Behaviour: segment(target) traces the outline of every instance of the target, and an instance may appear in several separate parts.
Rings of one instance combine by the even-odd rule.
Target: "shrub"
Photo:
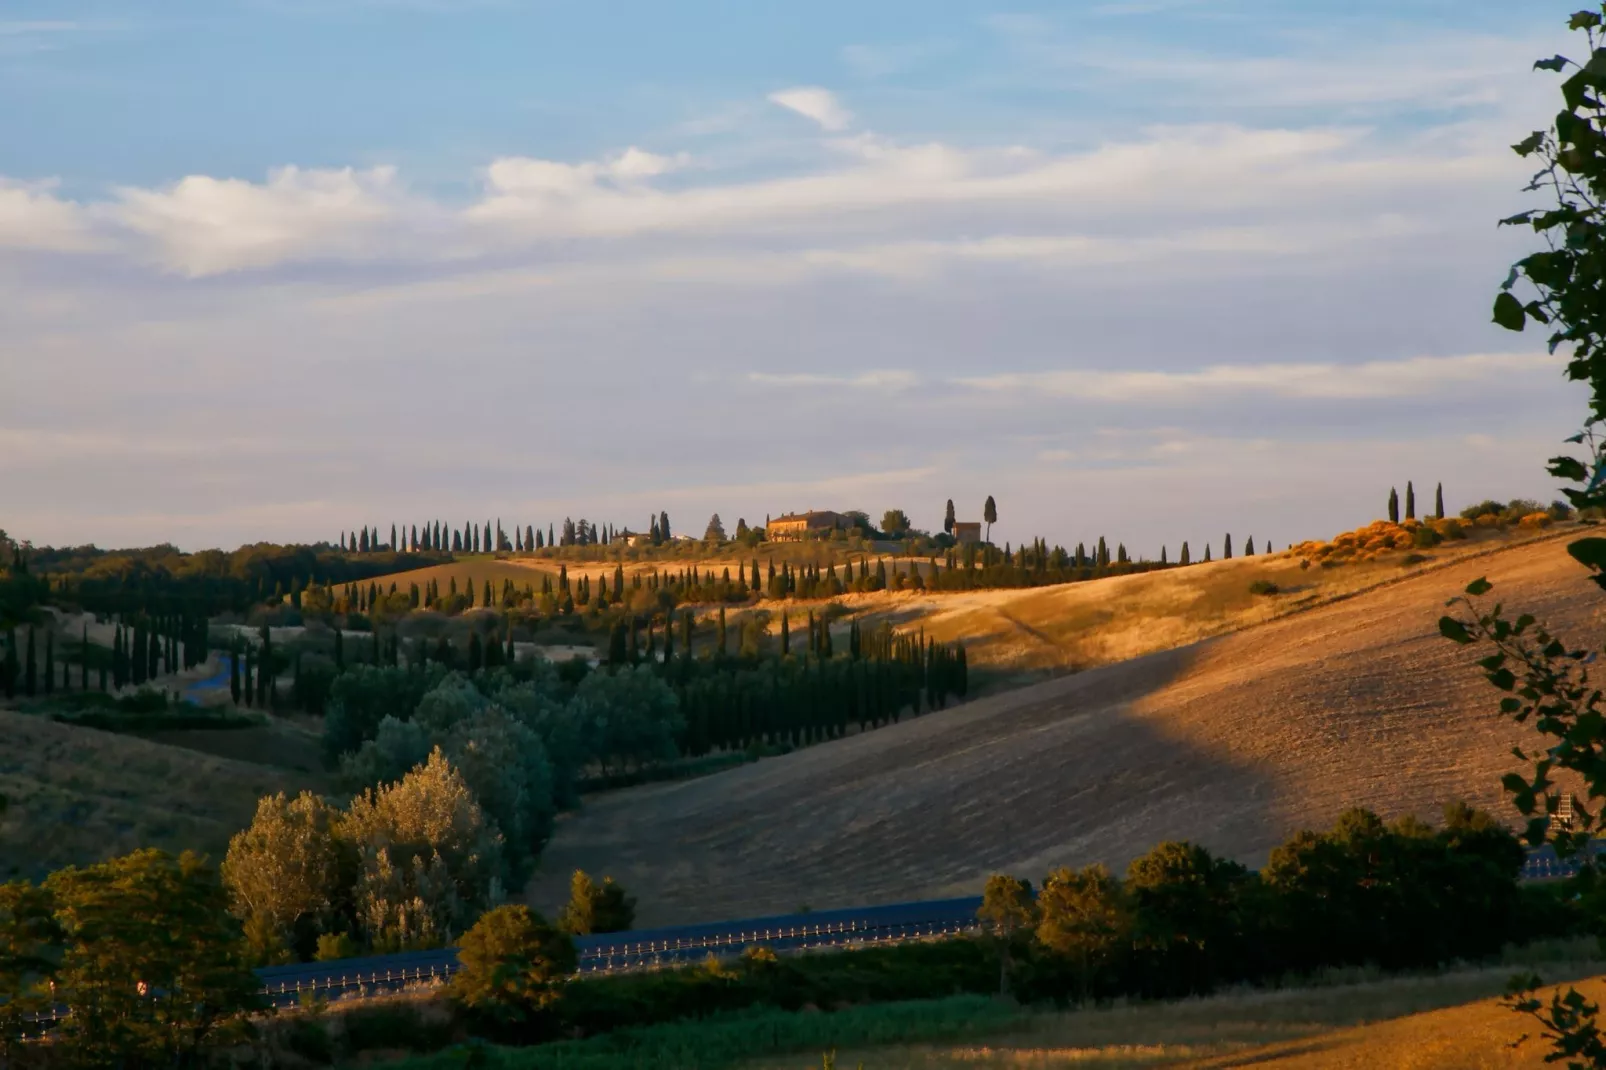
[[[550,1009],[557,1001],[565,979],[576,969],[577,956],[572,939],[523,905],[503,905],[484,914],[462,938],[459,950],[460,969],[451,982],[452,998],[478,1016],[498,1024],[521,1022]]]
[[[635,899],[627,894],[611,877],[605,876],[600,886],[584,871],[576,870],[571,881],[571,896],[560,916],[559,925],[564,931],[576,935],[629,931],[634,922]]]
[[[1259,579],[1252,582],[1249,586],[1249,591],[1252,595],[1261,596],[1266,596],[1278,594],[1280,589],[1276,583],[1265,579]]]
[[[355,957],[359,950],[357,945],[347,932],[327,932],[319,935],[317,939],[314,960],[320,962],[326,962]]]
[[[1523,515],[1519,521],[1519,527],[1530,530],[1548,528],[1554,522],[1550,512],[1538,511]]]
[[[1415,529],[1412,536],[1413,546],[1419,549],[1426,549],[1434,547],[1443,541],[1443,536],[1431,526],[1423,525]]]
[[[1429,560],[1428,556],[1418,553],[1410,553],[1403,558],[1400,563],[1402,567],[1408,567],[1423,563]]]
[[[416,1001],[408,999],[385,999],[359,1004],[339,1015],[343,1026],[345,1054],[350,1055],[365,1051],[404,1048],[414,1052],[427,1052],[439,1050],[452,1042],[455,1029],[449,1017],[429,1013]]]

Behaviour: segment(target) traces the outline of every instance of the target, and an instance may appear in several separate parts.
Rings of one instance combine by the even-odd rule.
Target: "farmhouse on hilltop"
[[[846,526],[846,519],[842,514],[832,511],[811,511],[801,514],[788,514],[768,520],[765,536],[768,541],[800,541],[810,536]]]
[[[981,522],[972,522],[956,521],[953,526],[952,535],[957,544],[978,544],[982,541]]]

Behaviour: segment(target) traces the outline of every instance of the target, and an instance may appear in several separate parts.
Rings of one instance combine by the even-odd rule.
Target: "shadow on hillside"
[[[533,906],[552,910],[567,894],[568,875],[578,868],[612,875],[640,894],[639,923],[656,925],[875,903],[978,892],[990,873],[1004,871],[1039,880],[1048,867],[1102,861],[1116,870],[1163,839],[1191,839],[1229,856],[1261,852],[1280,837],[1269,810],[1275,793],[1263,772],[1163,731],[1136,711],[1147,698],[1185,675],[1204,643],[1044,683],[693,781],[634,789],[590,801],[585,810],[562,824],[526,894]]]

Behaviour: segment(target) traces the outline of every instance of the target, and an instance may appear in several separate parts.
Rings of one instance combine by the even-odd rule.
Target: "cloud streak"
[[[847,129],[853,121],[853,116],[828,89],[812,86],[790,88],[770,93],[767,99],[773,103],[812,121],[826,131],[835,132]]]

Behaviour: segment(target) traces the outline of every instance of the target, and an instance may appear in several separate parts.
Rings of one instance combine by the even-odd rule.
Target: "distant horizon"
[[[0,20],[0,88],[15,102],[0,163],[0,525],[40,544],[203,548],[297,541],[368,515],[639,516],[665,509],[699,533],[711,513],[755,522],[764,503],[882,502],[934,531],[944,502],[1000,502],[994,541],[1111,539],[1141,553],[1241,532],[1288,542],[1325,537],[1376,517],[1389,486],[1445,484],[1450,502],[1558,496],[1543,467],[1584,419],[1587,399],[1537,333],[1510,334],[1489,322],[1495,289],[1535,238],[1495,221],[1540,203],[1511,145],[1553,117],[1560,81],[1532,61],[1580,47],[1564,27],[1571,5],[1426,0],[988,3],[718,7],[702,2],[559,8],[517,0],[174,1],[147,10],[111,0],[13,0]]]

